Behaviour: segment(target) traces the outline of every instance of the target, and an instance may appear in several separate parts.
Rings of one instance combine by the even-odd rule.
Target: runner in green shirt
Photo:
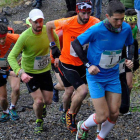
[[[32,25],[32,26],[22,33],[11,52],[8,57],[8,61],[13,70],[18,77],[21,77],[22,81],[26,83],[28,89],[34,101],[33,107],[35,114],[37,118],[36,122],[35,133],[41,133],[43,129],[43,117],[45,117],[46,113],[46,106],[43,105],[47,105],[51,104],[53,95],[53,86],[52,79],[50,73],[51,65],[49,53],[50,51],[48,36],[46,32],[46,28],[47,27],[43,26],[43,22],[44,16],[41,10],[37,9],[34,9],[30,11],[29,16],[30,20],[29,20]],[[53,57],[57,59],[59,56],[59,49],[54,47],[52,50],[52,54],[57,51],[57,52],[55,56],[53,54]],[[22,50],[22,55],[21,66],[19,65],[17,61],[17,57],[21,52]],[[59,47],[59,39],[57,35],[53,32],[55,41],[57,46]]]

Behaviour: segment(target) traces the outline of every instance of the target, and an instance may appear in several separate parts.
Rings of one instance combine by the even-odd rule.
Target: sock
[[[5,111],[2,112],[5,113],[9,114],[9,109],[8,109]]]
[[[98,136],[97,135],[97,140],[104,140],[104,139],[114,126],[115,124],[115,122],[112,122],[109,118],[102,124],[101,129],[101,130]]]
[[[11,109],[16,106],[11,103],[10,108],[8,109]]]
[[[84,122],[81,126],[81,128],[85,130],[89,130],[89,127],[96,126],[98,124],[96,120],[95,119],[95,115],[97,114],[93,113],[95,114],[90,115],[88,119],[85,121]]]

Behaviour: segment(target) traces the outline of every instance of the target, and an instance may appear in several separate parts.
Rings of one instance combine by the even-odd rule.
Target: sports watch
[[[92,65],[90,63],[86,63],[85,66],[87,68],[88,68]]]
[[[52,42],[50,42],[49,46],[50,44],[50,48],[51,47],[56,45],[54,41]]]

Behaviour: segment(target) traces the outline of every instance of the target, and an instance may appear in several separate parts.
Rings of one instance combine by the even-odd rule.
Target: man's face
[[[120,28],[122,25],[123,19],[124,21],[124,15],[126,14],[122,13],[123,14],[118,13],[114,13],[113,16],[109,16],[107,13],[106,16],[111,24],[114,28]]]
[[[1,37],[0,40],[0,45],[4,45],[6,41],[6,35],[5,37]]]
[[[130,23],[126,22],[130,25],[131,29],[133,29],[135,27],[136,23]]]
[[[43,24],[43,20],[44,19],[40,18],[35,21],[30,20],[30,22],[32,25],[32,29],[35,34],[38,34],[42,32]]]
[[[78,15],[78,23],[81,24],[86,24],[89,20],[91,13],[91,11],[86,11],[88,12],[79,12]]]

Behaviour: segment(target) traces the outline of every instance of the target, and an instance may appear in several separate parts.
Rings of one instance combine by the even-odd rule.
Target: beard
[[[89,17],[88,19],[82,19],[80,15],[79,14],[79,18],[82,23],[85,24],[89,21]]]
[[[36,32],[41,32],[42,31],[42,27],[36,27],[38,28],[34,28],[32,29]]]

